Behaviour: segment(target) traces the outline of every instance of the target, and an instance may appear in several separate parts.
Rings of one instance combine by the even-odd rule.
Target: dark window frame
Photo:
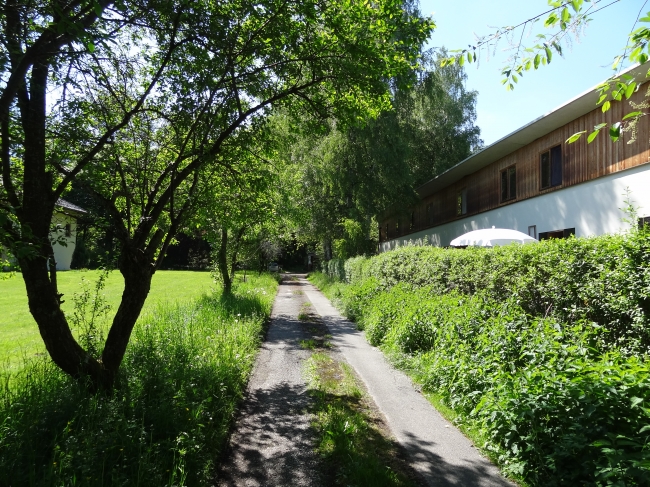
[[[427,226],[432,226],[434,221],[433,214],[433,203],[431,202],[427,204],[426,208]]]
[[[643,217],[639,217],[638,220],[638,226],[639,230],[641,230],[645,227],[643,226],[650,226],[650,216],[647,216]]]
[[[518,199],[517,198],[516,183],[516,164],[504,168],[500,172],[500,200],[502,203]]]
[[[540,191],[549,189],[563,185],[563,171],[562,144],[558,144],[539,153],[539,171]]]
[[[538,241],[550,239],[565,239],[571,236],[575,236],[575,228],[565,228],[565,229],[543,232],[539,233]]]
[[[456,216],[461,216],[467,214],[467,188],[463,188],[457,192],[456,197]]]

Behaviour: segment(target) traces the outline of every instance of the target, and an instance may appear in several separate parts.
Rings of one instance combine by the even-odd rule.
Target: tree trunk
[[[224,226],[221,231],[221,240],[219,250],[217,254],[217,264],[222,277],[223,283],[223,294],[231,294],[232,290],[232,284],[231,279],[229,272],[227,258],[228,232]]]
[[[101,360],[102,364],[105,369],[108,382],[112,385],[127,348],[131,334],[139,316],[150,290],[152,277],[155,270],[155,266],[149,257],[137,248],[133,249],[126,245],[122,250],[118,266],[120,271],[124,278],[125,286],[120,305],[113,320],[113,322],[106,340]]]
[[[241,242],[243,236],[245,231],[245,226],[242,226],[237,232],[235,236],[234,242],[231,247],[232,247],[231,266],[230,276],[232,281],[233,279],[234,281],[237,262],[238,252]]]
[[[66,318],[59,305],[59,298],[49,278],[48,273],[47,258],[40,256],[24,257],[18,258],[26,288],[29,308],[38,326],[40,334],[53,361],[58,366],[66,373],[78,379],[84,377],[88,378],[95,388],[109,387],[113,386],[106,378],[102,365],[79,345],[73,336]]]

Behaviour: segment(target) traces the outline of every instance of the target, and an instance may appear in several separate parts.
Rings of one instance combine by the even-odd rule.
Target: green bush
[[[647,352],[650,348],[650,235],[646,230],[623,235],[610,235],[585,239],[547,240],[536,245],[499,247],[491,249],[476,248],[458,249],[443,249],[431,247],[405,247],[362,261],[351,264],[347,282],[355,284],[369,277],[376,278],[380,287],[387,289],[399,283],[407,283],[414,287],[429,286],[434,293],[442,294],[454,291],[469,295],[480,292],[497,301],[515,298],[526,312],[534,316],[551,316],[562,322],[575,323],[585,319],[595,322],[603,328],[599,338],[609,349],[631,354]]]
[[[360,282],[367,276],[366,270],[371,259],[364,256],[358,256],[346,260],[344,264],[345,276],[345,282],[351,283]]]
[[[336,258],[328,261],[323,262],[323,273],[331,279],[338,281],[345,281],[345,260]]]
[[[479,431],[504,470],[532,485],[650,485],[650,384],[648,302],[650,295],[650,235],[642,231],[596,238],[547,241],[536,245],[466,250],[408,247],[367,259],[357,259],[345,264],[348,285],[336,287],[344,311],[358,322],[371,344],[380,346],[399,365],[411,371],[414,377],[460,416],[458,420]]]

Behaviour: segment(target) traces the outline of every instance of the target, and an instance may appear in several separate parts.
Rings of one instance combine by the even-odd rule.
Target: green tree
[[[563,55],[563,47],[568,40],[579,35],[591,19],[590,14],[614,4],[614,2],[601,6],[596,1],[572,0],[567,1],[555,0],[547,0],[549,9],[514,26],[497,28],[494,33],[479,37],[469,48],[452,51],[453,55],[442,60],[443,65],[451,65],[477,62],[484,52],[492,50],[501,39],[521,29],[523,39],[523,32],[528,29],[536,29],[535,44],[525,45],[521,41],[513,46],[513,52],[502,70],[503,83],[507,90],[513,90],[515,86],[526,73],[540,68],[551,63],[554,55]],[[623,47],[621,54],[615,57],[612,64],[613,75],[596,88],[600,95],[597,105],[605,112],[609,110],[613,101],[628,100],[639,87],[638,80],[628,74],[621,74],[621,69],[624,63],[638,63],[642,65],[648,61],[650,53],[650,28],[642,24],[650,24],[650,11],[643,18],[640,11],[635,20],[633,31],[629,33],[627,45]],[[613,141],[618,141],[623,130],[627,130],[634,135],[640,118],[649,114],[643,111],[650,107],[650,102],[646,101],[640,105],[635,106],[618,121],[610,125],[606,123],[597,124],[587,136],[590,144],[605,129]],[[581,131],[571,136],[566,142],[570,143],[574,142],[589,131]],[[535,28],[540,24],[544,27],[540,30]],[[650,76],[650,68],[645,76]]]
[[[1,11],[0,155],[3,185],[0,193],[1,243],[16,256],[25,282],[30,308],[51,358],[62,370],[75,377],[87,377],[95,387],[112,387],[134,326],[149,291],[151,279],[169,242],[195,207],[204,168],[226,168],[231,159],[225,156],[236,133],[265,119],[274,108],[282,106],[294,113],[327,110],[344,122],[385,108],[389,99],[384,80],[409,71],[415,65],[420,46],[434,27],[430,21],[405,13],[399,0],[369,2],[281,0],[171,1],[38,0],[30,3],[6,0]],[[52,253],[49,240],[50,222],[56,202],[76,181],[105,208],[119,246],[118,267],[126,286],[100,357],[94,357],[75,340],[62,310],[54,275],[47,272]]]
[[[440,66],[435,53],[427,53],[411,86],[395,85],[392,89],[392,105],[375,119],[368,119],[365,124],[342,128],[333,120],[322,130],[311,130],[299,137],[287,119],[277,127],[289,135],[282,157],[300,169],[286,176],[294,179],[300,208],[297,220],[301,232],[321,241],[325,259],[375,252],[378,235],[376,222],[385,210],[401,212],[417,200],[416,188],[467,157],[481,145],[479,128],[474,125],[476,93],[464,90],[464,69],[457,65]]]

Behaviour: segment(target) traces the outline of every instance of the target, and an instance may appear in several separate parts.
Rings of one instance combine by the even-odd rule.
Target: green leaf
[[[628,86],[625,92],[626,99],[629,99],[632,95],[634,92],[637,85],[636,82],[631,82]]]
[[[575,142],[580,139],[583,134],[586,133],[586,130],[574,134],[567,139],[566,142],[566,143],[570,144]]]
[[[636,117],[642,114],[642,112],[640,111],[634,111],[636,112],[631,112],[625,115],[622,119],[623,120],[625,120],[631,118]]]
[[[587,142],[590,143],[596,138],[600,130],[594,130],[594,131],[590,133],[588,137]]]
[[[602,111],[603,113],[608,111],[609,110],[611,106],[611,103],[608,99],[602,106]]]
[[[95,52],[95,46],[93,42],[91,41],[89,41],[86,45],[86,46],[88,50],[91,54]]]
[[[650,431],[650,425],[645,425],[640,429],[638,433],[643,433],[647,431]]]
[[[598,105],[602,103],[607,97],[607,96],[608,95],[605,94],[601,95],[597,104]]]
[[[550,48],[548,47],[545,48],[546,54],[546,58],[549,65],[552,59],[552,52]]]
[[[640,404],[644,402],[643,398],[636,397],[632,397],[631,400],[631,408],[634,408]]]
[[[594,125],[594,130],[599,130],[607,126],[607,123],[601,123],[595,126]]]
[[[620,138],[620,122],[618,122],[614,124],[610,127],[609,135],[610,133],[610,139],[615,142]]]
[[[540,63],[540,59],[541,59],[539,54],[536,54],[535,58],[534,59],[534,68],[537,69],[538,69]]]
[[[562,11],[562,15],[561,13],[563,23],[564,22],[568,22],[570,20],[571,16],[570,12],[569,12],[568,8],[565,7]]]

